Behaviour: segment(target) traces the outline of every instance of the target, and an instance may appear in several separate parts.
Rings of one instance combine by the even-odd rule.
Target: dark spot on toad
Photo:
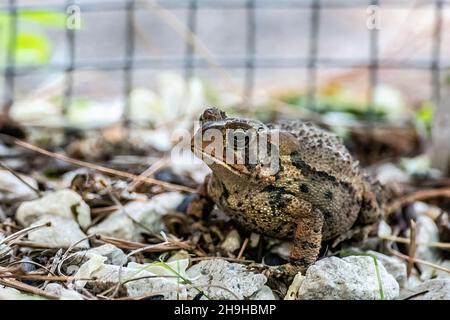
[[[308,193],[309,191],[309,189],[307,185],[305,184],[301,184],[300,187],[300,191],[304,193]]]

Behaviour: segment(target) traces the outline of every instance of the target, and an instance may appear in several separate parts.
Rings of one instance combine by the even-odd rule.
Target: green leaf
[[[49,42],[45,36],[35,32],[33,33],[24,32],[20,32],[17,36],[16,42],[15,55],[15,60],[17,64],[24,65],[39,65],[44,64],[49,62],[51,54],[51,50]]]
[[[432,103],[426,102],[425,104],[424,102],[416,112],[416,119],[420,121],[421,121],[427,125],[431,125],[432,121],[433,121],[434,111],[434,107]]]
[[[51,27],[64,28],[66,21],[66,15],[60,12],[48,11],[33,11],[28,10],[19,12],[19,18],[33,22],[46,26]]]

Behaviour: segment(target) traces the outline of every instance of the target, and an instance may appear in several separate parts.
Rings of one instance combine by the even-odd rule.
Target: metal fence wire
[[[365,61],[360,59],[320,58],[318,54],[318,45],[321,35],[320,26],[322,9],[337,9],[346,10],[371,6],[383,6],[384,1],[376,0],[252,0],[157,0],[142,0],[102,1],[96,0],[79,3],[70,0],[57,4],[20,4],[18,0],[4,0],[5,4],[0,4],[0,11],[9,12],[11,37],[7,46],[6,63],[4,67],[4,85],[3,110],[10,108],[15,99],[15,79],[38,69],[50,72],[61,71],[65,72],[65,85],[62,102],[65,109],[70,105],[73,93],[74,79],[73,75],[76,70],[88,68],[99,70],[123,70],[124,121],[128,120],[129,101],[130,93],[133,88],[133,71],[140,68],[154,69],[167,68],[182,68],[188,79],[196,69],[205,69],[210,67],[206,58],[195,56],[195,43],[187,40],[184,55],[141,58],[135,57],[136,34],[134,26],[136,12],[150,6],[161,7],[170,10],[187,10],[187,29],[191,32],[187,38],[198,31],[198,11],[204,9],[241,9],[246,11],[245,19],[246,27],[245,55],[236,57],[214,56],[217,62],[223,69],[245,69],[245,75],[242,91],[244,97],[251,97],[255,88],[255,69],[268,70],[274,68],[305,68],[307,72],[307,95],[312,105],[316,104],[318,70],[328,68],[367,68],[369,85],[368,106],[373,105],[374,99],[373,89],[377,86],[379,69],[429,70],[431,74],[431,100],[437,104],[440,97],[440,81],[442,71],[450,67],[450,62],[441,58],[443,8],[449,4],[449,0],[429,0],[434,7],[432,46],[430,59],[419,60],[391,59],[379,59],[379,30],[375,28],[368,28],[369,46],[369,59]],[[66,28],[67,56],[67,63],[51,63],[37,67],[27,67],[16,65],[14,54],[17,38],[19,12],[37,10],[52,10],[65,13],[70,5],[77,5],[84,12],[96,12],[123,11],[126,16],[125,49],[125,56],[123,60],[111,59],[99,59],[79,61],[75,58],[77,42],[76,30]],[[270,8],[291,10],[300,9],[310,9],[308,43],[308,56],[304,58],[295,58],[284,56],[264,56],[256,53],[256,35],[258,24],[255,11]],[[388,6],[401,7],[407,5],[409,1],[391,0]]]

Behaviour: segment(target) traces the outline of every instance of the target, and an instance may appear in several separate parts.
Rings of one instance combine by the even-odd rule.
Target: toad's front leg
[[[322,231],[324,223],[324,218],[322,212],[318,209],[312,207],[310,203],[301,201],[299,199],[295,199],[289,208],[296,209],[296,213],[291,212],[296,218],[296,223],[289,263],[279,266],[269,268],[267,275],[277,277],[288,277],[295,276],[298,272],[305,273],[309,266],[313,264],[317,259],[320,253],[322,238]]]
[[[295,276],[298,272],[305,273],[309,266],[311,266],[317,259],[320,252],[322,240],[322,231],[324,220],[322,213],[317,209],[311,209],[308,214],[300,215],[297,221],[289,263],[280,266],[278,271],[285,276]]]

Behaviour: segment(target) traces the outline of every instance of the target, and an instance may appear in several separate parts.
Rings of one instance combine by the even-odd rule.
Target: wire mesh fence
[[[65,82],[61,101],[66,111],[73,97],[74,71],[88,69],[107,71],[120,71],[123,75],[123,89],[124,121],[128,120],[129,99],[133,86],[133,73],[140,69],[154,69],[175,68],[182,69],[186,78],[190,78],[196,70],[210,68],[215,66],[226,69],[245,69],[244,81],[242,83],[242,100],[250,104],[255,86],[256,70],[301,68],[306,70],[306,94],[311,105],[316,105],[318,74],[321,69],[334,68],[367,68],[368,82],[367,106],[369,115],[374,101],[374,91],[379,81],[379,73],[381,69],[404,70],[422,70],[430,73],[431,100],[438,104],[440,97],[440,86],[442,71],[450,67],[450,61],[442,57],[441,50],[443,39],[443,12],[449,1],[441,0],[433,0],[426,3],[433,5],[432,36],[430,58],[409,60],[405,59],[381,58],[379,54],[379,28],[375,25],[367,27],[368,48],[367,59],[351,58],[324,58],[319,53],[319,42],[323,33],[320,29],[323,10],[330,9],[336,10],[367,9],[369,15],[373,9],[385,6],[396,8],[408,5],[408,1],[393,1],[371,0],[367,1],[287,0],[274,1],[266,0],[165,0],[153,1],[147,0],[107,1],[66,1],[58,4],[50,3],[23,3],[17,0],[9,0],[0,7],[0,12],[7,12],[10,17],[9,22],[10,37],[6,49],[6,62],[3,67],[4,85],[3,110],[8,110],[15,101],[15,83],[17,78],[33,72],[65,72]],[[76,56],[78,41],[76,28],[66,27],[64,38],[67,58],[64,62],[52,62],[39,66],[28,66],[18,65],[15,60],[14,49],[17,43],[19,13],[37,9],[43,9],[57,11],[71,16],[86,13],[122,12],[125,16],[124,33],[124,53],[121,59],[100,57],[80,60]],[[256,12],[271,9],[296,10],[308,10],[309,15],[307,35],[308,39],[307,57],[296,57],[280,55],[266,55],[256,50],[256,44],[259,25]],[[159,10],[187,10],[186,25],[175,25],[184,40],[185,46],[183,55],[166,55],[155,57],[139,57],[135,55],[137,41],[135,23],[136,13],[144,9]],[[202,53],[201,44],[195,35],[199,31],[198,14],[201,10],[231,10],[240,9],[245,11],[245,25],[241,29],[245,34],[245,54],[233,56],[216,54],[214,58]]]

